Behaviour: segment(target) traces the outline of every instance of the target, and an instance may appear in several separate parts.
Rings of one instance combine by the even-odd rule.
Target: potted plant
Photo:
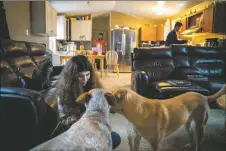
[[[86,38],[86,36],[85,35],[81,35],[80,38],[80,50],[84,50],[84,47],[83,42]]]

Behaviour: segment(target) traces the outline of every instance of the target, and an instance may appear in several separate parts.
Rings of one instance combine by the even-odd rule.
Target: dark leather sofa
[[[27,89],[7,87],[1,87],[0,90],[1,95],[0,108],[0,150],[11,151],[19,150],[21,151],[25,151],[41,143],[50,139],[50,135],[56,125],[57,120],[55,111],[46,104],[44,99],[40,93]]]
[[[212,94],[218,91],[226,82],[226,50],[219,48],[210,48],[200,47],[181,45],[173,45],[170,47],[136,48],[135,47],[134,52],[132,55],[132,74],[131,81],[132,89],[136,91],[140,95],[150,98],[163,99],[172,97],[189,91],[193,91],[208,95]],[[189,86],[182,85],[178,86],[171,83],[169,80],[184,80],[181,82],[185,82],[189,81]]]
[[[42,86],[43,78],[43,74],[36,74],[44,67],[52,70],[46,70],[43,72],[50,72],[49,78],[57,77],[63,67],[54,67],[48,62],[51,62],[51,54],[47,53],[45,45],[36,43],[1,39],[0,42],[0,56],[1,54],[0,70],[1,82],[0,95],[0,150],[27,150],[51,138],[50,135],[57,123],[57,112],[49,105],[55,97],[50,97],[49,92],[54,93],[55,89],[50,86],[43,88]],[[49,79],[49,80],[51,84],[51,79]],[[44,76],[48,75],[45,73]]]
[[[37,70],[44,67],[47,68],[43,71],[45,72],[50,72],[50,78],[58,75],[63,67],[53,67],[51,63],[51,54],[47,53],[45,45],[37,43],[20,41],[8,40],[0,40],[1,62],[1,70],[7,70],[8,72],[2,72],[1,73],[1,77],[5,77],[10,73],[7,73],[11,71],[10,75],[14,76],[15,87],[18,87],[18,81],[15,81],[15,79],[19,80],[20,80],[21,85],[19,87],[35,90],[41,91],[43,89],[41,86],[45,77],[40,77],[42,76],[46,76],[49,74],[48,73],[43,74],[45,75],[35,75],[36,72],[40,70]],[[11,86],[13,86],[14,85],[11,81]],[[52,70],[47,70],[49,68]],[[40,76],[39,79],[36,78]],[[16,78],[17,75],[18,78]]]

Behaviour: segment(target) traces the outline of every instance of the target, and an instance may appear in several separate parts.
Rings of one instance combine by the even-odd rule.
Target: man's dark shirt
[[[169,33],[167,36],[166,40],[166,44],[164,45],[169,46],[172,44],[182,44],[186,43],[186,40],[177,40],[177,36],[175,31],[173,30],[170,32]]]

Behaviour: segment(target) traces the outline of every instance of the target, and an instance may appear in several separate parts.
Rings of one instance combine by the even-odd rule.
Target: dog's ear
[[[124,98],[127,93],[127,89],[126,89],[120,88],[122,89],[119,89],[114,92],[113,91],[113,96],[118,100],[122,99],[123,98]]]
[[[107,92],[106,91],[105,96],[108,102],[111,106],[113,106],[117,104],[116,98],[112,95],[112,93]]]
[[[88,92],[86,92],[82,94],[77,98],[76,102],[79,103],[88,103],[91,98],[91,94]]]

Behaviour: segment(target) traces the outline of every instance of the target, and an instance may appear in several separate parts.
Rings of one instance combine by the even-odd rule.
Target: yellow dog
[[[190,147],[193,140],[193,135],[190,129],[191,122],[194,121],[195,123],[196,137],[196,151],[200,151],[200,143],[203,137],[204,127],[207,123],[209,106],[208,104],[216,100],[217,98],[226,93],[226,85],[222,89],[215,94],[211,96],[205,96],[195,92],[188,92],[170,99],[162,100],[150,99],[143,97],[139,95],[135,92],[131,90],[123,88],[115,90],[112,94],[115,98],[117,102],[116,106],[111,106],[111,113],[119,113],[123,115],[132,123],[136,136],[133,143],[131,137],[132,136],[128,135],[129,144],[131,150],[138,150],[141,138],[141,136],[145,138],[149,143],[152,147],[154,151],[156,151],[158,147],[160,140],[175,131],[183,125],[188,133],[191,142],[184,147]]]

